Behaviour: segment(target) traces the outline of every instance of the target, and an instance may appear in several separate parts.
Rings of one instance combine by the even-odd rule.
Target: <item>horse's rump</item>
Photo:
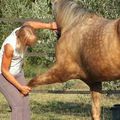
[[[81,62],[78,64],[82,64],[84,71],[91,79],[96,79],[111,80],[115,78],[115,79],[120,77],[120,61],[119,63],[120,55],[119,30],[120,30],[118,22],[120,20],[109,20],[97,15],[94,13],[84,9],[72,0],[58,0],[55,5],[56,15],[56,20],[58,24],[61,29],[61,36],[69,36],[65,39],[63,40],[66,41],[65,47],[70,50],[69,51],[78,62]]]
[[[59,82],[64,82],[71,79],[80,79],[84,81],[89,86],[91,93],[93,101],[92,102],[92,116],[93,120],[100,120],[100,95],[102,88],[102,83],[100,83],[104,80],[114,80],[120,78],[120,24],[120,20],[109,20],[88,11],[83,9],[76,3],[72,0],[52,0],[53,2],[53,7],[55,11],[56,22],[60,28],[61,32],[61,36],[57,43],[56,48],[56,63],[45,73],[34,78],[29,82],[28,86],[32,87],[35,86],[46,84],[58,83]]]

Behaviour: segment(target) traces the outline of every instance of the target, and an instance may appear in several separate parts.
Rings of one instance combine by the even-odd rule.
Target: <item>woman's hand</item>
[[[26,95],[28,95],[31,90],[31,88],[27,86],[21,86],[20,92],[25,96]]]
[[[58,28],[56,22],[49,23],[51,24],[51,28],[50,26],[51,30],[57,30]]]

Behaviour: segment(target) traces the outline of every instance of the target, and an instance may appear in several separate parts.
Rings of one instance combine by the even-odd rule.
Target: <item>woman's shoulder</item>
[[[15,29],[14,29],[10,35],[5,39],[4,44],[5,45],[6,44],[10,44],[14,49],[16,47],[16,43],[17,37],[15,32],[20,29],[20,27]]]
[[[14,29],[11,33],[5,40],[5,42],[7,42],[14,43],[16,40],[17,35],[16,37],[16,31],[20,29],[22,27],[17,27],[19,28]]]

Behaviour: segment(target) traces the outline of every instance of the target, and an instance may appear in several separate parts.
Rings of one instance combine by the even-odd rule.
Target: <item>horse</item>
[[[76,1],[70,0],[51,0],[52,6],[53,11],[57,25],[61,32],[61,35],[55,47],[55,56],[56,60],[53,66],[46,72],[40,75],[36,76],[32,79],[30,81],[27,86],[33,87],[37,87],[35,86],[56,83],[60,83],[65,82],[72,79],[79,79],[81,80],[89,86],[92,100],[92,119],[95,120],[100,120],[100,115],[101,109],[100,104],[100,100],[102,89],[102,83],[103,81],[107,81],[116,80],[120,78],[120,19],[113,19],[111,20],[103,17],[95,13],[81,7]]]

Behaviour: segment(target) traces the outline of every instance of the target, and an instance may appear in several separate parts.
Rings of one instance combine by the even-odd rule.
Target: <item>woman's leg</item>
[[[23,120],[30,120],[30,111],[29,100],[29,96],[24,96],[23,99],[23,112],[22,110],[23,114]],[[17,74],[16,78],[22,85],[26,85],[26,81],[24,75],[24,73],[22,73],[18,75]]]
[[[11,119],[14,120],[30,120],[30,111],[28,103],[28,96],[26,96],[26,97],[21,94],[16,87],[15,87],[10,83],[1,75],[0,76],[0,90],[3,95],[4,95],[10,106],[12,110]],[[17,77],[16,75],[16,78],[20,83],[24,85],[25,84],[24,80],[26,79],[22,79],[25,77],[21,74],[20,73]]]

